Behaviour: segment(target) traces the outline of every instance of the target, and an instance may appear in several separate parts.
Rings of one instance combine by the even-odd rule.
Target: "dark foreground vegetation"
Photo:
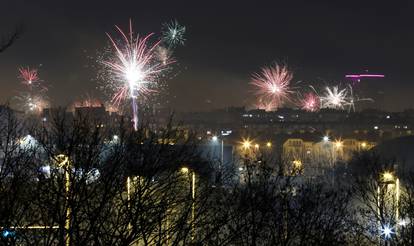
[[[414,180],[411,176],[398,173],[394,166],[373,154],[364,153],[334,173],[336,178],[326,177],[313,178],[282,173],[280,162],[244,156],[236,162],[218,166],[206,160],[199,149],[200,143],[192,133],[170,125],[159,129],[145,124],[137,131],[130,130],[126,123],[120,121],[115,127],[103,127],[90,119],[79,116],[72,120],[65,119],[64,114],[56,114],[49,122],[36,125],[34,121],[17,119],[11,112],[3,111],[0,117],[0,241],[1,245],[380,245],[412,245],[414,233]],[[400,188],[397,195],[397,181]],[[244,173],[237,171],[240,166]]]

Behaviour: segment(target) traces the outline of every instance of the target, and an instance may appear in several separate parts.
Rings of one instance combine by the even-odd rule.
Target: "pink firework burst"
[[[27,85],[31,85],[35,83],[40,81],[39,76],[38,78],[38,73],[37,69],[31,69],[28,67],[26,68],[19,68],[19,78],[22,79],[22,83],[26,84]]]
[[[275,109],[283,105],[284,101],[289,100],[289,97],[292,92],[290,89],[290,83],[293,76],[286,66],[281,66],[277,64],[271,67],[266,67],[262,68],[260,74],[257,73],[253,75],[251,84],[257,87],[258,90],[257,93],[260,97],[262,101],[271,102]]]
[[[319,110],[320,106],[320,99],[315,93],[309,92],[304,95],[303,99],[300,100],[300,106],[303,110],[311,112],[315,112]]]
[[[123,101],[128,98],[132,99],[134,128],[137,129],[138,119],[138,110],[137,99],[139,95],[146,96],[150,93],[155,91],[154,87],[157,82],[158,75],[172,62],[166,61],[160,62],[157,58],[156,48],[159,46],[160,42],[159,40],[152,45],[148,45],[148,41],[153,34],[150,34],[141,38],[137,35],[134,35],[132,28],[132,22],[130,21],[128,34],[124,33],[121,28],[115,26],[121,37],[120,42],[117,42],[111,35],[107,34],[114,49],[115,53],[114,59],[110,61],[103,61],[103,64],[106,65],[114,76],[115,86],[114,84],[115,91],[112,100],[117,106]]]

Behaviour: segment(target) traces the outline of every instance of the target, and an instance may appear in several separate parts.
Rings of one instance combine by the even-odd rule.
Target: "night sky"
[[[259,70],[261,66],[277,62],[287,63],[294,73],[294,80],[297,86],[312,84],[319,86],[343,81],[345,74],[368,71],[387,75],[383,81],[367,81],[385,92],[386,110],[400,110],[414,106],[414,101],[411,95],[414,91],[412,80],[414,49],[414,6],[413,1],[328,1],[244,1],[176,1],[55,1],[35,1],[3,0],[0,9],[0,33],[5,33],[21,22],[25,27],[25,32],[17,42],[0,56],[0,102],[4,102],[17,94],[20,87],[17,70],[19,66],[39,67],[40,77],[50,85],[49,95],[54,105],[65,105],[87,94],[101,96],[97,89],[95,56],[109,43],[104,32],[114,32],[114,23],[127,28],[129,18],[132,18],[135,30],[141,34],[159,33],[162,23],[175,19],[187,27],[186,44],[175,51],[177,76],[168,81],[172,105],[178,110],[203,110],[229,106],[249,105],[254,98],[249,82],[251,74]]]

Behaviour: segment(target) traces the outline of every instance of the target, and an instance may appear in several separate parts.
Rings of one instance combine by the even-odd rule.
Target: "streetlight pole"
[[[196,187],[195,189],[196,183],[196,175],[194,170],[191,170],[187,167],[183,167],[182,166],[181,171],[183,174],[190,174],[190,181],[191,201],[191,240],[194,240],[195,236],[195,228],[194,224],[195,218],[195,205]]]
[[[221,165],[225,164],[224,163],[224,140],[222,137],[221,142]],[[221,171],[221,166],[219,167],[220,169]]]
[[[66,155],[62,154],[61,154],[56,157],[58,162],[58,165],[64,169],[65,183],[65,193],[66,207],[65,228],[65,244],[66,246],[70,246],[70,236],[71,216],[71,212],[69,200],[70,186],[71,188],[70,177],[70,166],[69,159]]]

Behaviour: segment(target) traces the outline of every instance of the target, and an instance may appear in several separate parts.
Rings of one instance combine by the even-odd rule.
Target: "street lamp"
[[[386,240],[391,238],[392,234],[394,234],[395,233],[391,227],[387,224],[388,225],[384,225],[381,229],[381,235],[383,235]]]
[[[335,142],[335,146],[338,150],[339,149],[343,147],[343,142],[340,140],[336,140]]]
[[[183,167],[179,170],[184,174],[187,174],[191,172],[191,180],[190,185],[192,204],[192,208],[191,215],[192,221],[191,225],[192,235],[191,237],[193,241],[194,237],[194,229],[195,211],[195,196],[196,192],[195,185],[196,181],[195,172],[190,170],[188,167]]]
[[[64,169],[65,181],[65,188],[66,208],[65,229],[66,230],[65,245],[68,246],[70,245],[70,235],[69,233],[71,221],[71,211],[69,201],[69,195],[71,183],[70,182],[70,164],[68,156],[67,156],[63,154],[60,154],[56,156],[57,163],[58,161],[58,166]]]
[[[266,145],[269,149],[270,148],[272,147],[272,143],[270,141],[266,143]]]
[[[378,201],[378,205],[379,205],[380,197],[379,198],[381,191],[382,187],[386,190],[391,189],[395,189],[394,192],[393,196],[395,196],[395,200],[394,200],[396,204],[395,209],[395,219],[398,223],[399,219],[399,211],[400,191],[400,184],[399,179],[395,174],[390,171],[386,171],[381,174],[380,175],[380,184],[383,184],[378,186],[377,190],[378,194],[378,198],[377,196]],[[378,209],[378,214],[380,214],[379,207]],[[384,226],[384,230],[386,229]]]
[[[219,167],[221,170],[221,165],[223,164],[224,160],[224,140],[222,136],[221,141],[221,162]],[[218,138],[217,136],[213,136],[212,139],[213,142],[218,142]]]
[[[367,143],[366,142],[362,142],[361,145],[362,149],[365,149],[367,147]]]
[[[245,140],[242,142],[242,146],[245,150],[250,149],[251,145],[251,141],[247,140]]]
[[[187,167],[183,167],[179,170],[184,174],[185,174],[189,172],[189,169]]]

